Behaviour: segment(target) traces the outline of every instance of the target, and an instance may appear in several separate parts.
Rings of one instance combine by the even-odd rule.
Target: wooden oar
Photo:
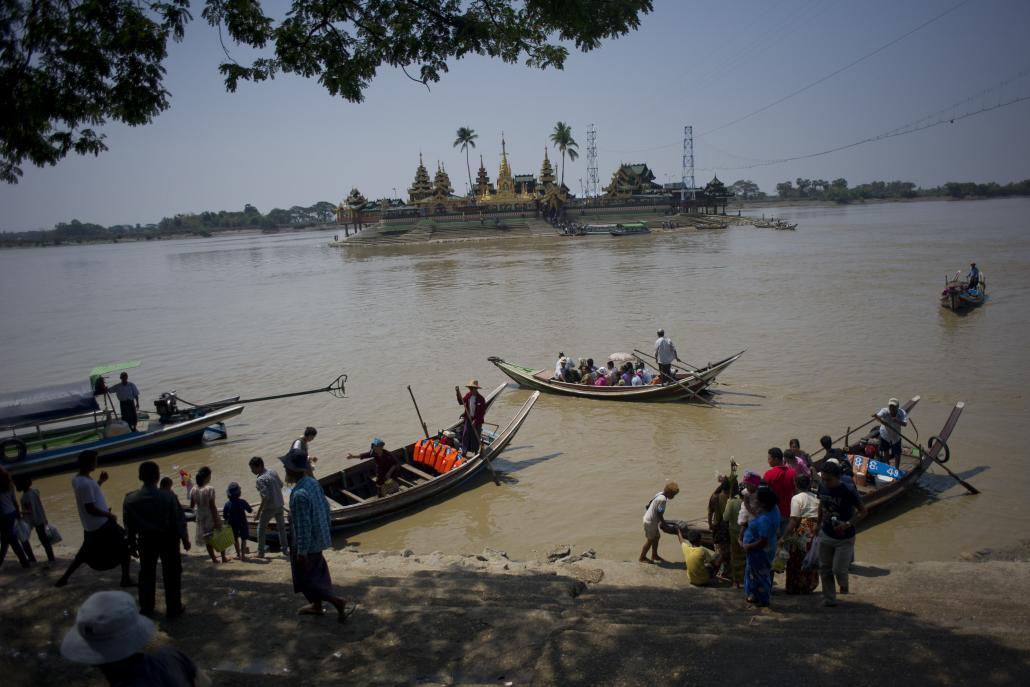
[[[663,375],[663,378],[668,379],[670,383],[676,384],[688,392],[692,398],[702,402],[711,407],[716,408],[719,406],[699,396],[701,389],[697,391],[692,390],[686,383],[671,376],[667,376]],[[637,359],[646,364],[646,361],[635,355]],[[697,379],[701,379],[695,375],[693,375]],[[662,374],[660,370],[658,374]]]
[[[646,359],[643,362],[647,363],[649,361],[653,362],[655,365],[659,365],[657,359],[653,356],[649,355],[638,349],[633,349],[634,354],[639,354],[637,355],[642,356]],[[700,379],[692,370],[684,370],[689,374],[695,378]],[[678,357],[676,360],[679,361]]]
[[[962,479],[942,463],[935,460],[935,462],[968,491],[973,494],[979,494],[980,491],[967,482]],[[890,422],[874,414],[875,419],[879,420],[893,429],[898,433],[899,437],[912,446],[920,451],[921,456],[924,448],[913,442],[902,434],[897,426]]]
[[[874,421],[879,419],[877,415],[873,420],[868,421],[857,427],[853,428],[849,427],[845,434],[831,442],[831,446],[842,439],[848,439],[850,434],[851,433],[859,430],[873,423]],[[902,409],[909,413],[914,406],[922,399],[917,395],[905,403],[902,407]],[[826,450],[821,447],[809,455],[811,458]]]
[[[418,417],[426,438],[428,439],[429,435],[426,423],[424,422],[410,385],[408,385],[407,389],[415,407]]]

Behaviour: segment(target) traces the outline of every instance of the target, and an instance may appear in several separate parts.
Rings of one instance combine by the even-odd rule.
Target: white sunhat
[[[135,599],[124,591],[104,591],[95,593],[87,599],[77,611],[75,626],[65,635],[60,648],[62,656],[72,661],[90,665],[100,665],[122,660],[138,652],[149,642],[156,629],[153,622],[139,613]]]

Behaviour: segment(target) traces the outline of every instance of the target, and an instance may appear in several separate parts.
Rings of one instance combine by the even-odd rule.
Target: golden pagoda
[[[547,153],[547,148],[545,145],[545,156],[542,165],[538,183],[537,189],[540,194],[544,194],[549,187],[555,183],[555,175]]]
[[[528,203],[534,200],[533,194],[526,191],[520,193],[517,189],[507,158],[505,139],[502,133],[502,149],[500,166],[497,178],[496,189],[494,193],[482,193],[481,189],[478,189],[477,203],[499,205]]]

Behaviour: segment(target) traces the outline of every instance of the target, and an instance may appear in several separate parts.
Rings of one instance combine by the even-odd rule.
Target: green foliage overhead
[[[448,71],[448,61],[475,54],[538,68],[563,68],[570,46],[585,52],[638,28],[641,16],[652,11],[652,0],[293,0],[285,16],[275,15],[273,3],[254,0],[199,0],[193,4],[226,42],[226,60],[217,66],[231,92],[243,81],[265,81],[283,73],[315,78],[333,95],[358,103],[381,66],[400,68],[413,80],[428,86]],[[169,107],[169,94],[163,87],[168,40],[180,40],[191,17],[189,0],[0,0],[0,179],[15,184],[25,160],[39,166],[54,165],[70,152],[98,154],[106,149],[103,134],[95,129],[110,121],[141,125]],[[232,45],[258,50],[260,57],[242,64],[232,57]]]

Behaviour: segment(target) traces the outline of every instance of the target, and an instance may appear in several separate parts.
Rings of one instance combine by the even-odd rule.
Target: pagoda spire
[[[550,186],[554,184],[555,178],[555,174],[547,153],[547,148],[545,144],[545,154],[540,173],[539,181],[540,185],[540,192],[544,191]]]
[[[422,154],[420,150],[419,157],[419,163],[412,186],[408,189],[409,197],[409,203],[413,203],[433,195],[433,186],[427,171],[424,165]]]
[[[480,155],[480,164],[476,180],[476,194],[482,197],[489,196],[491,192],[490,180],[484,165],[482,155]]]
[[[514,196],[516,191],[514,182],[507,158],[506,149],[506,143],[502,131],[502,151],[499,172],[497,178],[497,191],[498,195],[509,195]]]

